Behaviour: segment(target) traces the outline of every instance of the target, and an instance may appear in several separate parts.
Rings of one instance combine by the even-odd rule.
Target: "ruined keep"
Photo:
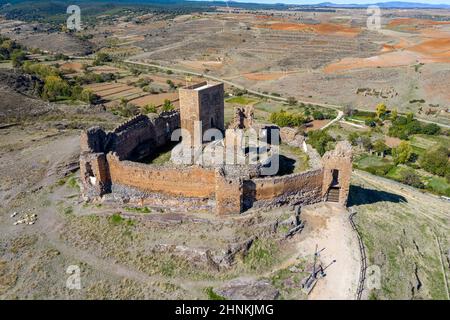
[[[224,101],[223,84],[211,83],[203,83],[180,89],[180,111],[165,112],[154,116],[139,115],[129,120],[110,132],[106,132],[97,126],[82,132],[80,162],[82,186],[81,190],[83,198],[87,201],[111,201],[141,205],[158,206],[178,210],[212,210],[221,215],[241,213],[251,208],[263,207],[267,208],[285,205],[305,205],[325,201],[337,202],[346,205],[349,189],[352,166],[352,156],[351,147],[348,142],[339,142],[334,150],[328,152],[321,158],[315,150],[305,143],[303,137],[291,132],[282,135],[286,143],[302,148],[308,154],[309,169],[303,172],[278,176],[262,176],[256,167],[232,165],[210,166],[193,164],[187,165],[179,165],[169,162],[162,164],[149,163],[144,160],[158,154],[158,150],[171,144],[172,133],[179,127],[194,136],[194,122],[202,120],[202,130],[214,128],[224,132]],[[235,118],[239,127],[253,125],[252,110],[237,110]],[[233,137],[233,129],[227,129],[225,139],[221,143]],[[205,145],[204,140],[198,143]]]
[[[201,83],[179,89],[181,128],[187,131],[181,134],[185,135],[190,134],[189,139],[186,136],[182,138],[184,141],[188,140],[196,145],[201,143],[204,141],[195,141],[193,140],[197,133],[195,126],[197,122],[201,122],[202,126],[201,131],[204,132],[210,129],[214,128],[224,132],[224,87],[222,83],[201,82]]]

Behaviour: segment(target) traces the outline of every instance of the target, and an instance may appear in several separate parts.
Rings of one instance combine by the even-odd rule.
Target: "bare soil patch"
[[[170,100],[173,104],[177,103],[179,99],[178,95],[179,94],[175,92],[173,93],[165,93],[148,95],[129,101],[133,104],[137,106],[142,107],[151,104],[155,105],[157,107],[161,106],[164,104],[165,100]]]
[[[350,37],[354,37],[358,35],[361,31],[359,28],[349,27],[337,24],[324,23],[316,24],[317,25],[311,24],[287,23],[276,22],[262,25],[258,25],[258,27],[263,28],[267,28],[272,30],[285,31],[294,31],[311,32],[326,35],[333,35]]]

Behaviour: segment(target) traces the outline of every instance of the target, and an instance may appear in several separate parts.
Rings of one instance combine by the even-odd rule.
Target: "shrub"
[[[419,160],[419,163],[423,169],[431,173],[441,176],[450,176],[450,166],[448,161],[449,151],[444,147],[437,147],[439,148],[434,148],[425,152]]]
[[[92,90],[88,89],[83,89],[80,95],[79,99],[82,101],[93,104],[94,103],[95,103],[99,100],[99,96],[95,94]]]
[[[422,133],[429,135],[437,135],[441,133],[441,128],[436,124],[432,123],[424,126],[422,130]]]
[[[169,86],[171,89],[175,89],[176,87],[175,83],[171,80],[169,78],[166,82]]]
[[[173,105],[169,99],[166,99],[164,102],[163,107],[162,105],[162,110],[165,112],[174,110],[174,106]]]
[[[321,120],[325,119],[325,117],[323,113],[319,111],[314,111],[312,115],[314,120]]]
[[[226,300],[226,298],[222,296],[215,293],[212,287],[208,287],[204,289],[204,290],[209,300]]]
[[[15,49],[12,53],[10,57],[11,57],[11,59],[13,67],[20,67],[26,59],[26,54],[23,50],[19,49]]]
[[[34,63],[30,61],[25,61],[22,66],[22,70],[26,73],[35,75],[42,79],[44,79],[49,76],[59,76],[61,75],[58,69],[52,66],[47,65],[38,63]]]
[[[412,170],[405,170],[401,172],[400,181],[405,184],[413,187],[421,189],[425,188],[425,187],[419,176]]]
[[[244,263],[249,266],[249,268],[253,270],[257,270],[264,269],[271,266],[275,261],[274,256],[277,249],[277,245],[272,241],[267,239],[263,240],[258,239],[253,242],[253,244],[244,259]]]
[[[369,119],[365,120],[365,125],[368,126],[372,128],[376,127],[376,123],[377,124],[375,120],[376,119]]]
[[[112,109],[112,113],[124,117],[128,118],[136,115],[140,113],[140,109],[136,106],[134,104],[128,103],[121,103],[120,105]]]
[[[308,143],[316,149],[321,156],[322,156],[326,153],[325,152],[331,149],[331,145],[328,143],[333,142],[334,142],[334,140],[326,131],[320,130],[316,130],[308,133]]]
[[[109,55],[109,54],[102,52],[98,52],[100,53],[97,53],[96,57],[93,63],[94,66],[97,66],[102,65],[107,62],[111,62],[112,60],[112,59]]]
[[[298,127],[302,125],[308,121],[303,115],[299,114],[295,114],[287,113],[287,112],[283,110],[279,112],[272,113],[269,119],[271,122],[279,126],[280,127]]]
[[[155,105],[151,104],[149,104],[145,106],[141,109],[143,109],[143,113],[146,114],[153,113],[157,113],[157,109]]]
[[[297,99],[296,101],[295,97],[288,97],[287,102],[290,106],[296,105],[297,103]]]

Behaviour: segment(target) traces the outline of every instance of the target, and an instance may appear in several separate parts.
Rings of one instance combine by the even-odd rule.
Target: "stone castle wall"
[[[206,168],[198,166],[153,165],[144,164],[120,159],[116,153],[84,153],[81,158],[81,173],[83,182],[83,193],[88,197],[102,196],[111,192],[117,196],[134,199],[137,203],[154,205],[169,206],[182,210],[215,209],[217,214],[224,215],[240,213],[251,208],[269,208],[284,205],[304,205],[316,203],[324,200],[332,183],[332,170],[340,170],[339,183],[340,191],[339,202],[345,205],[348,195],[351,171],[351,161],[347,149],[343,148],[338,144],[336,150],[327,153],[322,160],[312,157],[314,163],[309,165],[312,169],[304,172],[276,177],[254,178],[246,178],[226,175],[223,169]],[[310,153],[314,155],[313,148]]]
[[[248,167],[246,173],[228,168],[213,168],[197,166],[155,165],[130,161],[153,153],[155,149],[168,143],[174,130],[180,127],[189,132],[194,120],[203,120],[203,130],[213,127],[223,130],[223,84],[211,84],[204,83],[180,90],[180,111],[167,112],[151,118],[145,115],[136,116],[108,133],[98,127],[87,130],[81,135],[81,152],[80,161],[82,188],[82,194],[86,200],[111,198],[145,204],[180,207],[185,210],[214,209],[219,215],[236,214],[254,207],[273,207],[283,205],[304,205],[319,202],[329,198],[342,204],[346,204],[348,196],[352,166],[352,156],[351,147],[348,143],[340,142],[333,151],[329,151],[321,159],[316,151],[305,144],[303,137],[297,132],[283,132],[283,140],[292,145],[303,148],[308,152],[311,169],[305,172],[276,177],[256,177]],[[238,126],[248,126],[239,113]],[[244,115],[249,119],[253,118],[250,111]],[[227,141],[233,137],[226,136]]]
[[[170,140],[172,132],[176,129],[180,127],[180,115],[178,111],[161,113],[158,117],[151,118],[145,115],[139,115],[122,124],[111,132],[107,133],[102,129],[98,127],[91,128],[81,134],[81,152],[101,152],[106,153],[111,152],[115,153],[122,160],[128,159],[135,148],[145,142],[148,143],[149,148],[156,148],[167,144]]]
[[[150,165],[128,161],[121,161],[116,155],[108,154],[107,158],[111,180],[113,184],[117,184],[135,188],[148,193],[160,193],[177,197],[200,198],[215,198],[215,171],[212,169],[203,168],[195,166],[183,167],[156,165]]]
[[[277,177],[257,178],[244,181],[243,187],[244,207],[270,207],[289,204],[289,205],[310,204],[322,201],[322,193],[323,169],[311,170],[301,173]]]

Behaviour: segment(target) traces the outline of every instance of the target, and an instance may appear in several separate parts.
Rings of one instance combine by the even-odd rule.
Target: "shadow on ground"
[[[371,204],[384,201],[396,203],[408,202],[403,196],[388,192],[364,188],[360,186],[351,185],[350,188],[349,198],[348,202],[348,206]]]

